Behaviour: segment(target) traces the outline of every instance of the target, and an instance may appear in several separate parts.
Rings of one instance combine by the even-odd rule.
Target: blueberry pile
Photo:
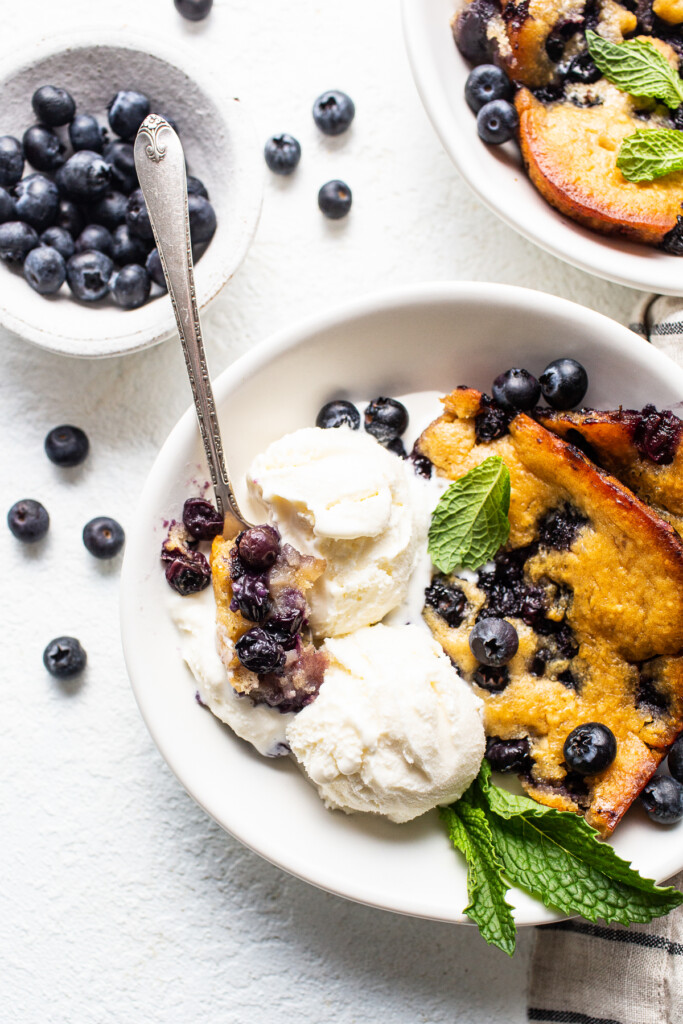
[[[514,90],[511,82],[503,70],[495,65],[481,64],[471,71],[466,81],[465,88],[465,99],[477,119],[477,128],[480,138],[489,145],[499,145],[514,139],[520,123],[516,108],[511,101]]]
[[[328,90],[316,98],[312,110],[314,122],[321,132],[328,136],[337,136],[342,134],[350,127],[355,115],[355,106],[351,98],[345,93],[339,90]],[[264,154],[266,164],[273,173],[284,176],[292,174],[300,162],[301,156],[301,146],[297,139],[285,133],[269,137],[265,145]],[[318,206],[322,213],[330,219],[338,220],[344,218],[352,207],[352,192],[346,183],[338,179],[334,179],[322,185],[318,194]]]
[[[23,269],[24,278],[39,295],[55,295],[65,282],[76,300],[93,303],[108,296],[122,309],[135,309],[148,302],[153,285],[164,291],[166,286],[147,211],[135,171],[133,145],[138,128],[151,109],[149,98],[132,89],[118,91],[108,106],[108,127],[115,138],[89,113],[77,113],[75,100],[66,90],[46,84],[35,91],[31,101],[37,122],[26,130],[21,141],[9,135],[0,137],[0,260]],[[188,176],[188,203],[194,259],[199,259],[216,230],[216,216],[205,187],[199,179]],[[27,165],[34,169],[23,177]]]

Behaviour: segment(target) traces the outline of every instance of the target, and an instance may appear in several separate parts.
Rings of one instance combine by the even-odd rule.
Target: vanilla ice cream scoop
[[[396,822],[409,821],[434,807],[458,800],[478,773],[485,747],[481,700],[475,696],[430,635],[415,625],[392,627],[380,624],[358,630],[351,636],[325,641],[329,664],[318,698],[289,721],[286,734],[290,747],[328,807],[381,814]]]
[[[305,553],[326,559],[327,569],[307,597],[311,611],[310,624],[316,638],[342,636],[362,627],[376,623],[403,601],[428,530],[430,512],[428,490],[406,462],[384,448],[371,436],[342,426],[335,429],[304,428],[280,438],[254,459],[247,475],[251,494],[264,503],[286,542]]]

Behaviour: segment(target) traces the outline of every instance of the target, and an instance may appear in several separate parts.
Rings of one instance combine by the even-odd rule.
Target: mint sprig
[[[450,485],[441,497],[433,514],[428,536],[428,550],[433,563],[442,572],[449,573],[459,566],[476,569],[489,560],[508,539],[510,527],[508,516],[510,501],[510,480],[509,471],[500,457],[494,456],[488,458]]]
[[[675,129],[646,129],[637,131],[623,140],[616,163],[625,178],[632,182],[651,181],[677,171],[683,170],[683,132]]]
[[[595,63],[606,79],[621,90],[634,96],[658,99],[674,110],[683,103],[683,81],[659,50],[651,42],[634,39],[615,44],[588,29],[586,37],[589,52]]]
[[[454,845],[464,853],[468,861],[468,891],[470,902],[466,912],[479,926],[485,939],[510,954],[515,946],[509,935],[510,908],[504,898],[509,882],[532,894],[548,906],[567,914],[579,914],[591,921],[646,922],[669,912],[683,903],[683,894],[671,887],[662,887],[642,876],[616,854],[580,816],[541,805],[525,797],[516,796],[491,784],[489,763],[484,761],[478,777],[459,802],[442,811]],[[475,837],[486,833],[486,843]],[[453,827],[453,818],[458,818],[458,825]]]

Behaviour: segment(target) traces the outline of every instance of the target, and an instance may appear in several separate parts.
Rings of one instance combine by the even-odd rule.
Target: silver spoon
[[[176,133],[162,117],[151,113],[144,120],[138,131],[134,147],[135,164],[140,186],[145,200],[173,308],[184,353],[202,439],[214,489],[218,511],[224,516],[224,536],[231,537],[251,525],[240,511],[228,474],[202,338],[200,320],[196,302],[190,234],[185,161],[182,145]]]

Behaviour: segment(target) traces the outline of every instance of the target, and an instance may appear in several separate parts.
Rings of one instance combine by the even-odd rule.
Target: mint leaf
[[[667,104],[672,110],[683,104],[683,81],[659,50],[650,42],[633,39],[616,45],[589,29],[586,33],[588,49],[596,65],[608,81],[621,90],[634,96],[656,98]]]
[[[494,456],[487,459],[450,485],[441,497],[433,514],[428,537],[428,551],[435,566],[445,574],[459,566],[476,569],[489,560],[508,539],[510,527],[508,517],[510,498],[510,480],[509,471],[500,457]]]
[[[683,131],[671,129],[647,129],[637,131],[623,140],[617,159],[616,165],[627,180],[634,182],[651,181],[676,171],[683,170]]]
[[[495,850],[486,814],[482,809],[472,806],[469,802],[462,800],[450,807],[440,808],[440,813],[448,828],[450,838],[454,846],[464,854],[467,861],[467,882],[469,902],[464,911],[477,925],[482,936],[487,943],[495,945],[509,955],[513,954],[516,941],[516,930],[511,907],[505,900],[508,887],[502,876],[502,866]]]

